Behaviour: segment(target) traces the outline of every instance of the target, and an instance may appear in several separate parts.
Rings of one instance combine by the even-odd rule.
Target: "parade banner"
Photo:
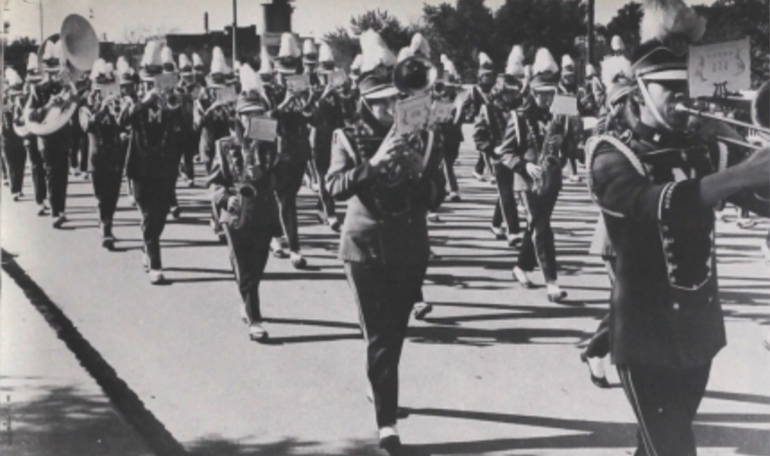
[[[249,127],[247,136],[252,139],[261,141],[274,142],[277,137],[277,120],[268,118],[253,116],[249,118]]]
[[[216,96],[216,100],[222,103],[230,103],[235,101],[237,97],[234,87],[230,86],[225,86],[227,87],[216,88],[215,91]]]
[[[688,61],[688,80],[690,97],[694,98],[703,97],[723,96],[730,92],[750,89],[751,82],[750,75],[750,40],[746,38],[741,40],[698,46],[690,46]]]
[[[556,94],[551,105],[550,112],[555,115],[578,116],[579,114],[577,104],[577,99],[575,96],[560,94]]]
[[[428,93],[403,100],[398,101],[396,105],[396,111],[397,133],[401,135],[407,135],[425,128],[429,120],[431,109],[431,94]]]
[[[308,74],[302,75],[294,75],[286,77],[286,87],[290,92],[297,93],[305,91],[310,88],[310,80]]]

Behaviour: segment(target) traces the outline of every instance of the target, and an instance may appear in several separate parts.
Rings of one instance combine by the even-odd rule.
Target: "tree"
[[[476,63],[479,52],[485,52],[493,56],[497,53],[493,33],[495,24],[492,11],[486,7],[483,0],[458,0],[456,8],[446,2],[435,6],[425,4],[423,11],[424,33],[436,55],[445,54],[451,59],[465,80],[475,80]]]
[[[28,37],[21,37],[16,39],[9,44],[5,46],[4,53],[4,59],[7,65],[13,67],[23,78],[26,74],[26,68],[29,52],[38,52],[38,44],[36,40]]]
[[[338,65],[344,68],[349,68],[350,64],[357,54],[361,51],[357,36],[367,30],[373,30],[379,33],[392,51],[397,54],[402,47],[409,45],[414,27],[406,27],[396,18],[385,11],[378,9],[368,11],[358,16],[351,18],[350,25],[351,34],[347,29],[340,27],[324,36],[324,39],[334,51]]]
[[[604,29],[604,36],[606,41],[610,43],[613,36],[617,35],[622,38],[626,47],[627,53],[631,52],[639,45],[640,39],[640,27],[644,12],[641,4],[636,2],[631,2],[620,8]]]
[[[504,66],[511,48],[516,44],[522,45],[525,50],[525,55],[531,59],[539,47],[547,47],[557,61],[563,54],[569,54],[575,57],[577,53],[575,47],[576,38],[586,35],[586,5],[580,0],[507,0],[495,14],[495,41],[498,47],[496,57]]]

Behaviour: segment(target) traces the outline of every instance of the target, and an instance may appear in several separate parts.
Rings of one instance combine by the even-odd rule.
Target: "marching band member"
[[[283,33],[276,61],[276,84],[271,87],[270,93],[274,100],[282,100],[272,114],[278,119],[278,151],[279,161],[275,170],[275,192],[278,202],[282,227],[288,242],[292,265],[297,269],[304,269],[308,264],[300,252],[296,201],[296,197],[302,184],[305,167],[310,157],[310,151],[308,121],[313,114],[313,106],[308,101],[307,94],[302,91],[296,91],[287,86],[287,76],[296,75],[300,61],[300,51],[296,37],[290,33]],[[276,237],[272,243],[275,256],[283,256],[280,238]]]
[[[51,225],[55,228],[61,228],[67,219],[65,215],[68,180],[68,163],[71,140],[72,120],[56,131],[44,136],[38,136],[38,148],[45,164],[47,184],[47,190],[53,221]],[[70,104],[75,95],[72,91],[71,84],[60,76],[62,67],[65,63],[60,41],[46,40],[44,47],[42,59],[45,76],[44,80],[36,86],[32,86],[31,94],[27,102],[27,122],[41,122],[49,111],[48,103],[53,99],[54,104],[67,101],[57,96],[68,97]]]
[[[492,61],[486,53],[482,52],[479,55],[479,64],[477,85],[474,85],[469,95],[464,101],[462,109],[463,115],[465,121],[474,121],[476,117],[480,112],[482,106],[490,103],[489,96],[496,83],[497,75]],[[486,156],[482,151],[478,151],[479,156],[474,169],[473,176],[479,180],[484,180],[484,175],[485,167],[488,167],[486,161]]]
[[[78,121],[74,115],[71,119],[72,126],[71,131],[70,158],[70,171],[71,175],[76,177],[82,174],[84,180],[89,180],[88,165],[88,151],[89,147],[87,133],[78,125]],[[86,106],[88,95],[91,89],[90,71],[85,71],[75,83],[75,85],[78,95],[78,112],[81,107]]]
[[[46,171],[42,155],[39,150],[37,137],[33,133],[28,133],[23,139],[24,146],[30,163],[32,181],[35,200],[38,207],[38,215],[43,216],[47,215],[49,208],[47,204],[47,183]],[[42,80],[42,76],[39,70],[39,62],[38,55],[31,52],[28,56],[26,79],[24,86],[22,96],[19,100],[19,105],[18,112],[14,117],[14,122],[18,125],[26,122],[23,111],[30,96],[32,91],[32,87]]]
[[[511,117],[500,150],[501,155],[510,155],[502,159],[510,163],[510,167],[525,178],[528,188],[522,193],[528,221],[517,263],[512,272],[515,280],[524,288],[534,287],[527,273],[533,271],[535,266],[539,263],[546,281],[548,299],[552,302],[562,301],[568,294],[557,285],[557,268],[554,236],[551,226],[551,217],[562,186],[561,168],[564,164],[565,153],[570,147],[564,144],[575,140],[576,132],[569,128],[571,124],[566,116],[553,116],[549,109],[557,89],[558,77],[558,67],[551,54],[546,48],[539,48],[532,68],[533,76],[528,88],[532,101],[521,115]]]
[[[584,111],[580,114],[590,116],[598,116],[604,106],[606,99],[606,90],[602,83],[601,79],[597,73],[595,67],[590,63],[586,64],[585,81],[584,85],[578,90],[578,107],[583,106]]]
[[[214,189],[213,204],[221,209],[231,260],[243,301],[242,314],[249,327],[249,339],[259,342],[267,339],[268,334],[263,325],[259,296],[259,285],[268,259],[272,237],[281,231],[276,200],[273,193],[272,180],[277,158],[275,144],[254,139],[250,136],[251,120],[252,116],[266,117],[271,106],[258,75],[247,63],[241,67],[240,79],[242,90],[236,103],[235,135],[217,140],[217,153],[208,182]]]
[[[165,283],[162,268],[160,240],[174,196],[174,188],[178,173],[180,136],[182,132],[182,115],[180,109],[169,109],[167,98],[170,94],[161,92],[155,86],[156,77],[162,74],[160,43],[150,40],[146,45],[140,68],[140,75],[142,88],[141,101],[135,102],[129,98],[124,98],[120,118],[120,126],[130,129],[129,147],[126,163],[126,175],[132,181],[135,200],[143,217],[141,225],[143,241],[142,258],[151,283],[155,285]]]
[[[182,157],[184,154],[184,146],[188,145],[187,140],[189,131],[186,127],[188,118],[186,115],[185,104],[184,89],[179,86],[180,82],[178,81],[177,86],[172,89],[170,93],[166,94],[166,107],[180,112],[182,119],[181,127],[183,130],[179,137],[179,142],[175,143],[176,147],[180,147],[179,155],[180,163],[177,164],[177,170],[181,165]],[[161,59],[162,73],[166,75],[172,75],[176,77],[178,73],[176,64],[173,58],[173,53],[169,47],[163,47],[161,54]],[[170,213],[174,219],[179,219],[181,211],[178,201],[175,182],[171,204]]]
[[[9,179],[9,184],[13,201],[19,201],[22,196],[23,181],[27,155],[24,145],[24,139],[18,135],[14,127],[15,117],[23,113],[19,104],[23,93],[24,81],[12,67],[8,66],[5,70],[3,82],[4,102],[2,117],[3,132],[2,139],[2,151]]]
[[[104,90],[109,86],[118,86],[111,64],[107,64],[103,59],[98,59],[90,72],[93,83],[87,104],[81,108],[80,118],[83,129],[87,132],[89,144],[89,170],[92,175],[94,194],[98,202],[97,207],[103,247],[109,250],[114,250],[115,239],[112,232],[113,218],[119,198],[126,155],[126,151],[121,141],[121,128],[119,124],[120,94],[108,95]]]
[[[770,176],[770,148],[764,148],[737,165],[717,172],[708,152],[709,142],[698,133],[688,132],[689,114],[677,111],[674,107],[688,98],[686,44],[699,40],[705,30],[705,21],[680,0],[645,2],[640,44],[632,60],[633,87],[622,112],[623,139],[603,135],[590,141],[587,154],[590,188],[604,215],[608,234],[617,256],[616,276],[611,297],[610,330],[612,359],[639,424],[637,454],[668,456],[697,454],[692,424],[707,386],[713,358],[726,344],[724,321],[718,290],[714,238],[715,220],[714,205],[724,199],[767,216],[768,204],[756,198],[752,187],[766,185]],[[725,135],[732,129],[721,123],[702,130]]]
[[[590,99],[579,93],[574,60],[567,54],[562,55],[560,78],[557,88],[557,93],[565,95],[575,96],[577,100],[578,113],[584,114],[588,111],[593,109],[594,104],[584,105],[581,103],[590,103]],[[580,182],[580,178],[577,170],[577,142],[569,144],[574,145],[574,149],[566,151],[566,158],[570,166],[571,172],[569,180],[573,182]],[[568,118],[572,128],[579,132],[583,130],[581,117],[577,116],[573,116]]]
[[[305,103],[314,105],[317,108],[317,101],[324,89],[321,87],[317,73],[318,65],[318,49],[313,39],[307,39],[303,42],[302,49],[302,74],[308,75],[308,79],[310,84],[310,89],[302,95],[306,97]],[[312,144],[311,147],[311,158],[306,163],[304,181],[307,187],[314,192],[318,192],[318,175],[312,155]],[[312,125],[310,125],[311,131],[310,141],[312,141]],[[323,218],[320,223],[324,223]]]
[[[223,89],[229,85],[232,73],[226,63],[224,54],[220,47],[215,47],[213,51],[209,74],[205,78],[206,86],[201,92],[195,103],[194,122],[200,132],[199,153],[200,161],[204,162],[206,173],[210,173],[214,155],[216,140],[229,136],[230,132],[230,115],[228,106],[221,100],[217,99],[217,89]],[[217,207],[212,207],[212,215],[211,222],[214,233],[223,241],[225,236],[219,221],[220,217]]]
[[[195,187],[195,179],[194,158],[197,152],[197,147],[199,143],[199,138],[195,131],[194,125],[194,104],[200,89],[195,80],[195,74],[193,68],[193,64],[186,54],[180,54],[178,59],[180,96],[182,103],[181,107],[184,117],[184,124],[185,132],[183,133],[182,156],[181,170],[190,188]]]
[[[356,118],[357,108],[356,104],[359,97],[357,86],[357,82],[360,75],[361,60],[362,58],[361,54],[357,54],[351,64],[348,74],[348,80],[343,86],[339,92],[342,102],[345,122],[352,121]]]
[[[196,104],[195,114],[196,122],[201,133],[199,148],[200,161],[205,164],[206,172],[210,172],[215,150],[215,141],[229,135],[230,117],[227,106],[221,101],[216,99],[216,90],[227,86],[232,73],[226,62],[224,54],[220,47],[215,47],[212,52],[212,59],[209,73],[205,78],[206,88],[202,90]]]
[[[460,109],[455,105],[453,120],[440,125],[440,137],[443,145],[444,165],[445,176],[449,186],[449,201],[453,202],[457,202],[461,201],[456,175],[454,169],[455,164],[459,156],[460,146],[464,139],[462,132],[462,121]],[[458,95],[456,87],[460,81],[458,72],[452,61],[445,54],[441,54],[440,60],[443,66],[445,78],[448,85],[445,86],[443,93],[439,94],[439,97],[454,102]]]
[[[360,94],[358,118],[355,123],[335,132],[332,150],[332,162],[327,178],[330,191],[336,198],[349,200],[340,242],[340,257],[344,262],[348,282],[356,299],[367,348],[368,377],[371,385],[381,446],[392,454],[399,453],[401,445],[396,428],[396,415],[398,404],[398,366],[414,298],[420,293],[428,262],[429,246],[426,218],[427,211],[439,206],[445,194],[443,179],[439,168],[442,158],[433,141],[433,134],[429,131],[420,132],[407,140],[395,132],[393,112],[398,93],[392,82],[392,71],[397,60],[377,32],[369,30],[360,35],[363,59],[359,84]],[[422,172],[422,154],[431,153],[426,166]]]
[[[602,108],[602,114],[593,135],[610,135],[621,136],[623,128],[619,128],[619,112],[625,105],[625,100],[631,88],[630,82],[633,78],[630,61],[622,56],[614,56],[610,55],[602,61],[602,86],[607,88],[607,105]],[[581,361],[585,363],[588,367],[592,383],[601,388],[610,388],[607,380],[604,359],[610,352],[609,314],[603,318],[594,334],[589,340],[584,351],[580,355]],[[611,283],[615,280],[615,266],[617,257],[607,234],[604,216],[600,213],[589,250],[589,254],[599,255],[603,260]]]
[[[319,221],[328,224],[330,228],[336,232],[340,231],[340,223],[336,215],[335,203],[328,190],[325,181],[325,177],[330,165],[331,155],[331,144],[334,131],[344,126],[344,110],[343,101],[339,92],[340,87],[334,87],[329,79],[331,74],[337,71],[332,51],[328,44],[324,42],[320,47],[318,58],[319,61],[317,71],[319,83],[319,87],[323,87],[322,91],[315,101],[315,107],[310,123],[310,143],[312,154],[312,161],[317,177],[319,199],[317,205],[317,209]]]
[[[499,147],[502,143],[509,117],[517,115],[515,111],[521,107],[522,80],[524,76],[524,55],[522,47],[516,44],[510,52],[504,75],[505,83],[501,89],[494,89],[490,95],[492,102],[482,106],[474,124],[474,140],[477,150],[484,152],[495,173],[498,190],[498,197],[493,216],[491,230],[498,239],[507,239],[510,246],[518,246],[524,240],[520,227],[517,206],[516,195],[527,188],[522,179],[511,167],[510,160],[501,160],[511,155],[499,155]],[[503,220],[508,228],[507,235],[502,226]]]

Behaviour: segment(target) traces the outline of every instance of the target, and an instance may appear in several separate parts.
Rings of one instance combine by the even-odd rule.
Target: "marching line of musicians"
[[[458,75],[450,59],[442,55],[443,80],[429,88],[433,98],[456,102],[451,118],[407,136],[396,132],[395,106],[406,94],[394,81],[394,68],[406,58],[431,56],[427,42],[419,33],[397,57],[374,30],[360,36],[361,50],[345,80],[340,82],[330,47],[307,40],[301,47],[294,34],[283,34],[279,54],[228,68],[222,51],[215,47],[208,73],[199,55],[173,57],[170,49],[149,41],[137,73],[122,57],[113,65],[98,59],[89,74],[73,82],[78,93],[68,93],[61,42],[46,41],[41,58],[30,54],[26,82],[11,69],[6,69],[3,153],[14,200],[20,195],[26,156],[29,160],[38,215],[50,214],[57,229],[65,224],[70,153],[82,150],[97,201],[103,248],[115,248],[112,225],[123,177],[127,177],[130,196],[141,213],[142,262],[152,284],[164,283],[160,241],[168,215],[180,216],[175,187],[180,171],[193,187],[195,158],[204,163],[211,192],[211,226],[226,243],[243,303],[240,309],[251,341],[267,340],[258,290],[269,256],[289,258],[296,269],[308,266],[301,253],[295,197],[306,177],[318,192],[318,219],[340,234],[339,255],[358,310],[367,347],[367,374],[382,448],[395,455],[402,448],[396,428],[398,400],[398,366],[410,316],[422,318],[432,309],[423,302],[422,287],[431,254],[427,222],[446,199],[461,200],[454,167],[462,140],[461,124],[473,120],[473,141],[480,155],[473,175],[482,177],[487,167],[499,194],[489,221],[493,234],[518,250],[511,277],[524,288],[533,288],[532,271],[541,268],[550,302],[564,301],[568,293],[559,287],[552,217],[563,183],[562,169],[568,166],[575,181],[583,142],[581,117],[550,112],[556,93],[576,96],[580,115],[599,115],[599,123],[584,147],[590,194],[603,211],[590,252],[603,256],[613,285],[609,313],[581,356],[597,386],[608,387],[601,360],[610,352],[640,425],[638,455],[696,454],[691,424],[706,385],[712,359],[725,344],[724,324],[717,292],[713,238],[715,205],[726,200],[766,217],[769,205],[752,190],[768,181],[768,148],[738,163],[733,149],[715,141],[715,135],[740,136],[724,124],[700,123],[695,135],[684,134],[690,119],[671,107],[687,96],[686,57],[672,46],[661,15],[649,14],[644,19],[652,24],[632,60],[627,58],[619,38],[612,41],[613,55],[606,58],[599,73],[589,65],[585,85],[577,84],[575,61],[564,55],[560,66],[546,48],[538,49],[533,64],[526,65],[521,46],[513,47],[500,84],[491,58],[480,53],[477,85],[462,99]],[[21,134],[25,122],[41,122],[53,111],[69,109],[67,96],[77,100],[77,115],[50,135]],[[156,87],[163,73],[179,76],[177,87]],[[309,74],[310,86],[296,89],[292,76]],[[334,201],[348,200],[344,223],[337,215]],[[223,96],[227,87],[237,87],[233,100]],[[519,202],[527,215],[524,224],[519,218]]]

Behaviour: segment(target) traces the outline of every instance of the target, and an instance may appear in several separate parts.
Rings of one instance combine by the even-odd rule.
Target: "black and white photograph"
[[[0,453],[4,456],[770,456],[770,0],[2,0],[2,115],[0,176]]]

